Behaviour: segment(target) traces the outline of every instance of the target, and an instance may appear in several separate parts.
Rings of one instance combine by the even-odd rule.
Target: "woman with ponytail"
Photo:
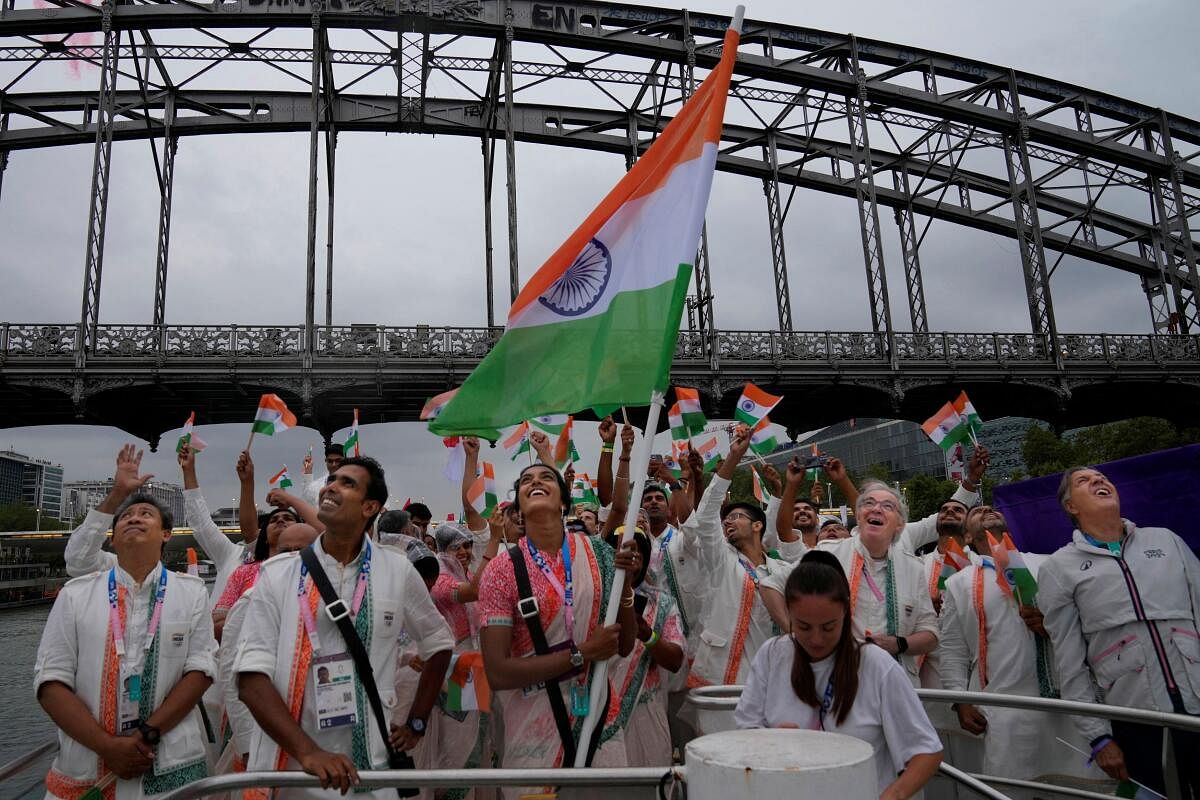
[[[790,634],[773,638],[757,652],[734,718],[739,728],[796,728],[836,732],[856,737],[873,746],[880,800],[899,800],[916,796],[936,772],[941,760],[941,744],[902,666],[879,647],[864,647],[855,640],[852,629],[849,584],[836,556],[817,549],[806,554],[787,580],[784,593],[791,629]]]

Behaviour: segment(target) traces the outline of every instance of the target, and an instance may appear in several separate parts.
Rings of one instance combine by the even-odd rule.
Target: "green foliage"
[[[906,496],[910,511],[909,519],[914,520],[920,519],[937,512],[941,505],[954,494],[957,485],[953,480],[941,479],[926,475],[918,475],[902,485]]]
[[[740,467],[735,470],[733,478],[730,483],[729,492],[729,496],[730,500],[738,502],[754,502],[754,498],[751,475],[749,467]]]
[[[0,531],[34,531],[38,526],[38,514],[36,509],[22,503],[0,505]],[[40,529],[48,531],[69,530],[71,526],[71,522],[65,522],[43,513],[40,519]]]
[[[1165,419],[1151,417],[1139,417],[1082,429],[1061,437],[1050,431],[1034,426],[1027,431],[1022,450],[1031,477],[1053,474],[1075,465],[1091,465],[1176,447],[1200,441],[1200,428],[1180,429]]]

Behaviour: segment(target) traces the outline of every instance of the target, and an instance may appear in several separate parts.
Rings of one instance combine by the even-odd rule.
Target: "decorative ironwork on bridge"
[[[294,396],[311,423],[327,429],[339,403],[374,407],[379,419],[410,416],[426,395],[459,381],[496,340],[498,328],[334,326],[334,198],[337,134],[345,130],[463,135],[481,140],[487,320],[493,324],[493,169],[503,140],[509,293],[517,293],[516,142],[591,149],[636,160],[716,60],[726,17],[618,3],[509,0],[103,0],[97,4],[53,0],[54,9],[35,8],[35,0],[0,0],[0,172],[24,150],[78,144],[94,146],[81,313],[78,324],[6,324],[0,337],[0,424],[84,419],[115,424],[148,436],[177,424],[177,407],[211,397],[234,399],[266,384]],[[1200,283],[1192,234],[1200,208],[1200,123],[1137,102],[973,59],[765,21],[747,21],[741,43],[717,169],[762,182],[772,264],[737,266],[773,274],[779,332],[722,331],[713,308],[707,236],[701,242],[688,318],[676,355],[674,379],[701,387],[717,409],[731,388],[749,377],[813,400],[796,419],[813,426],[829,413],[911,415],[925,393],[952,382],[1003,395],[1008,411],[1079,423],[1134,408],[1144,395],[1182,415],[1196,411]],[[180,142],[191,135],[300,131],[309,136],[306,289],[303,323],[293,326],[166,325],[174,167]],[[872,331],[810,333],[794,331],[782,226],[801,188],[855,198]],[[919,250],[934,219],[1016,239],[1030,314],[1027,333],[931,333]],[[152,324],[107,325],[100,308],[112,143],[148,140],[160,195]],[[1057,330],[1049,278],[1067,255],[1138,276],[1154,335],[1064,334]],[[68,59],[100,67],[96,89],[47,86],[42,67]],[[318,196],[322,146],[326,188],[325,325],[317,320]],[[890,310],[885,257],[903,266],[908,314]],[[281,27],[311,32],[311,47],[269,47],[262,37]],[[892,217],[898,227],[900,252],[888,254],[880,222]],[[283,71],[302,88],[290,93],[262,76]],[[126,413],[132,391],[154,400],[153,409]],[[546,98],[585,95],[591,104],[547,103]],[[221,75],[225,85],[196,89],[201,75]],[[100,35],[95,44],[70,40],[87,31]],[[897,330],[895,319],[907,317],[912,331]]]

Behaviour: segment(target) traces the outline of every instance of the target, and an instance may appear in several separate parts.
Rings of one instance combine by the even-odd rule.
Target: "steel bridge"
[[[0,334],[0,426],[82,420],[121,427],[153,441],[196,406],[213,422],[240,419],[263,386],[292,400],[307,422],[328,435],[355,405],[375,421],[412,418],[423,397],[459,382],[496,339],[492,213],[494,167],[504,161],[509,295],[518,291],[516,142],[591,149],[637,160],[719,56],[726,17],[644,6],[523,0],[265,0],[145,2],[0,1],[0,193],[5,165],[25,150],[90,142],[94,148],[81,310],[78,323],[6,324]],[[1200,291],[1193,231],[1200,208],[1200,123],[1123,98],[959,56],[764,21],[746,21],[717,168],[762,184],[777,316],[773,331],[722,331],[714,317],[707,235],[701,238],[686,331],[680,337],[673,380],[702,388],[714,412],[731,405],[730,392],[749,377],[799,398],[790,421],[803,428],[855,414],[921,418],[952,384],[1011,412],[1079,425],[1148,410],[1188,419],[1200,408]],[[462,135],[481,141],[487,328],[333,326],[335,176],[338,133],[346,130]],[[309,134],[305,321],[292,327],[170,325],[166,311],[174,163],[184,136],[281,131]],[[783,225],[801,188],[855,199],[872,329],[866,332],[798,332],[793,325]],[[1030,326],[1022,333],[937,333],[926,310],[919,248],[935,219],[1016,240]],[[147,140],[160,196],[152,321],[106,325],[100,310],[113,141]],[[1065,334],[1056,327],[1049,278],[1067,255],[1137,276],[1154,333],[1145,335]],[[889,303],[881,206],[897,224],[908,308],[896,315]],[[99,89],[45,91],[44,65],[68,59],[98,66]],[[311,39],[308,47],[267,46],[264,36],[291,27]],[[317,319],[317,273],[325,260],[324,325]],[[327,192],[325,220],[317,211],[321,175]],[[93,45],[71,39],[82,32],[99,36]],[[299,91],[278,90],[280,74]],[[325,227],[324,259],[316,244]]]

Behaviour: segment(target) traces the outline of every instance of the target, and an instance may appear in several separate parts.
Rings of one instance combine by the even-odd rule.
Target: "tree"
[[[910,512],[909,519],[914,520],[921,519],[939,510],[942,504],[954,494],[957,484],[953,481],[945,479],[940,479],[927,475],[918,475],[903,485]]]
[[[1034,425],[1028,429],[1022,447],[1022,454],[1031,478],[1059,472],[1079,462],[1075,447],[1071,442],[1065,441],[1052,431]]]
[[[52,531],[68,529],[69,523],[61,521],[43,512],[40,516],[40,526],[38,513],[36,509],[23,503],[16,503],[7,505],[0,505],[0,531],[33,531],[37,529]]]

